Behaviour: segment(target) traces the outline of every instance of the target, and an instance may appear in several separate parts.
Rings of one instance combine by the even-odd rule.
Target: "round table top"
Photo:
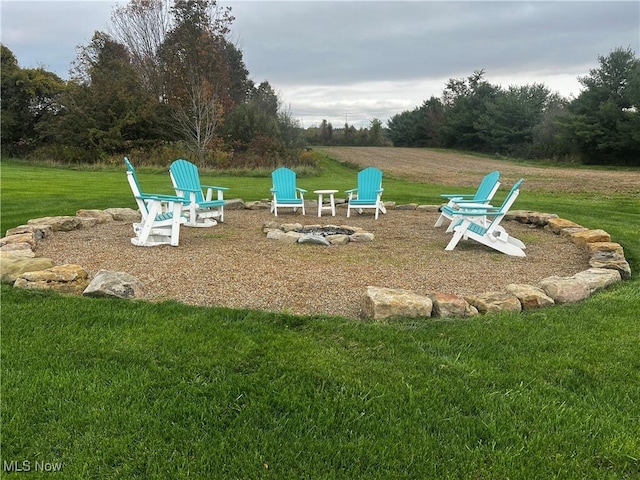
[[[314,193],[319,194],[329,194],[336,193],[340,190],[332,190],[328,189],[330,190],[314,190]]]

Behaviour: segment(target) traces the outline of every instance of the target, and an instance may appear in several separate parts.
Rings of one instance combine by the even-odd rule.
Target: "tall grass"
[[[160,303],[70,297],[42,291],[25,291],[1,286],[1,468],[5,474],[27,464],[34,478],[218,478],[513,478],[602,479],[640,478],[640,320],[637,314],[640,284],[635,272],[633,278],[575,305],[449,321],[369,323],[326,317],[302,317],[253,311],[186,306],[172,301]],[[75,209],[134,205],[122,171],[95,172],[48,169],[2,162],[2,229],[14,226],[36,216],[75,213]],[[519,197],[518,207],[552,211],[588,226],[608,230],[623,245],[634,270],[638,271],[638,198],[534,194]],[[436,203],[441,188],[391,178],[385,185],[398,202]],[[231,186],[234,195],[248,200],[266,197],[271,179],[206,176],[206,182]],[[325,159],[321,176],[300,179],[308,189],[340,184],[335,188],[351,188],[355,170]],[[167,175],[140,170],[144,189],[170,192]],[[34,471],[38,462],[63,464],[61,473]]]

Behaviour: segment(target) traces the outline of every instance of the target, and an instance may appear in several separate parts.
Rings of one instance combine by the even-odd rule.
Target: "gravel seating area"
[[[59,264],[74,263],[83,266],[92,277],[100,269],[124,271],[144,282],[147,298],[154,301],[173,299],[190,304],[255,309],[307,315],[337,315],[358,319],[363,294],[368,285],[412,290],[421,294],[437,291],[462,295],[500,289],[510,283],[532,283],[552,275],[569,276],[589,268],[587,254],[567,239],[544,230],[510,221],[502,223],[509,233],[525,242],[527,258],[515,258],[496,252],[474,242],[462,241],[452,253],[443,250],[450,237],[444,228],[433,228],[438,214],[417,210],[390,210],[375,221],[371,212],[346,218],[346,209],[339,208],[337,216],[318,217],[312,214],[282,213],[276,218],[266,210],[230,210],[225,212],[225,222],[212,228],[181,228],[180,247],[167,246],[148,248],[134,247],[130,242],[133,232],[130,223],[111,222],[88,229],[58,233],[38,244],[38,256],[49,257]],[[363,228],[376,236],[374,242],[329,246],[289,244],[267,239],[262,230],[263,223],[275,220],[282,223],[350,225]]]

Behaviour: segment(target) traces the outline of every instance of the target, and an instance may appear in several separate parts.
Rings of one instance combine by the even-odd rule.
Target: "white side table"
[[[335,205],[334,194],[338,192],[338,190],[315,190],[314,193],[318,195],[318,217],[322,217],[322,210],[330,210],[333,217],[336,213],[335,209]],[[323,195],[329,195],[329,205],[324,206],[323,201]]]

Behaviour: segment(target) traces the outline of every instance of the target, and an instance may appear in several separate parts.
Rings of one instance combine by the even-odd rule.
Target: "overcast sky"
[[[292,115],[306,128],[326,119],[338,128],[346,123],[365,128],[374,117],[384,121],[398,113],[413,109],[432,96],[440,97],[448,78],[468,78],[475,70],[486,69],[485,77],[490,83],[504,86],[542,83],[566,97],[577,96],[580,90],[579,78],[598,66],[598,55],[605,56],[618,47],[631,48],[640,56],[640,1],[498,1],[494,2],[416,1],[220,1],[219,5],[231,6],[236,19],[232,27],[232,39],[242,51],[251,78],[257,83],[267,79]],[[109,31],[111,10],[123,1],[63,1],[1,0],[1,40],[16,56],[22,68],[42,66],[66,79],[78,45],[88,45],[95,30]]]

